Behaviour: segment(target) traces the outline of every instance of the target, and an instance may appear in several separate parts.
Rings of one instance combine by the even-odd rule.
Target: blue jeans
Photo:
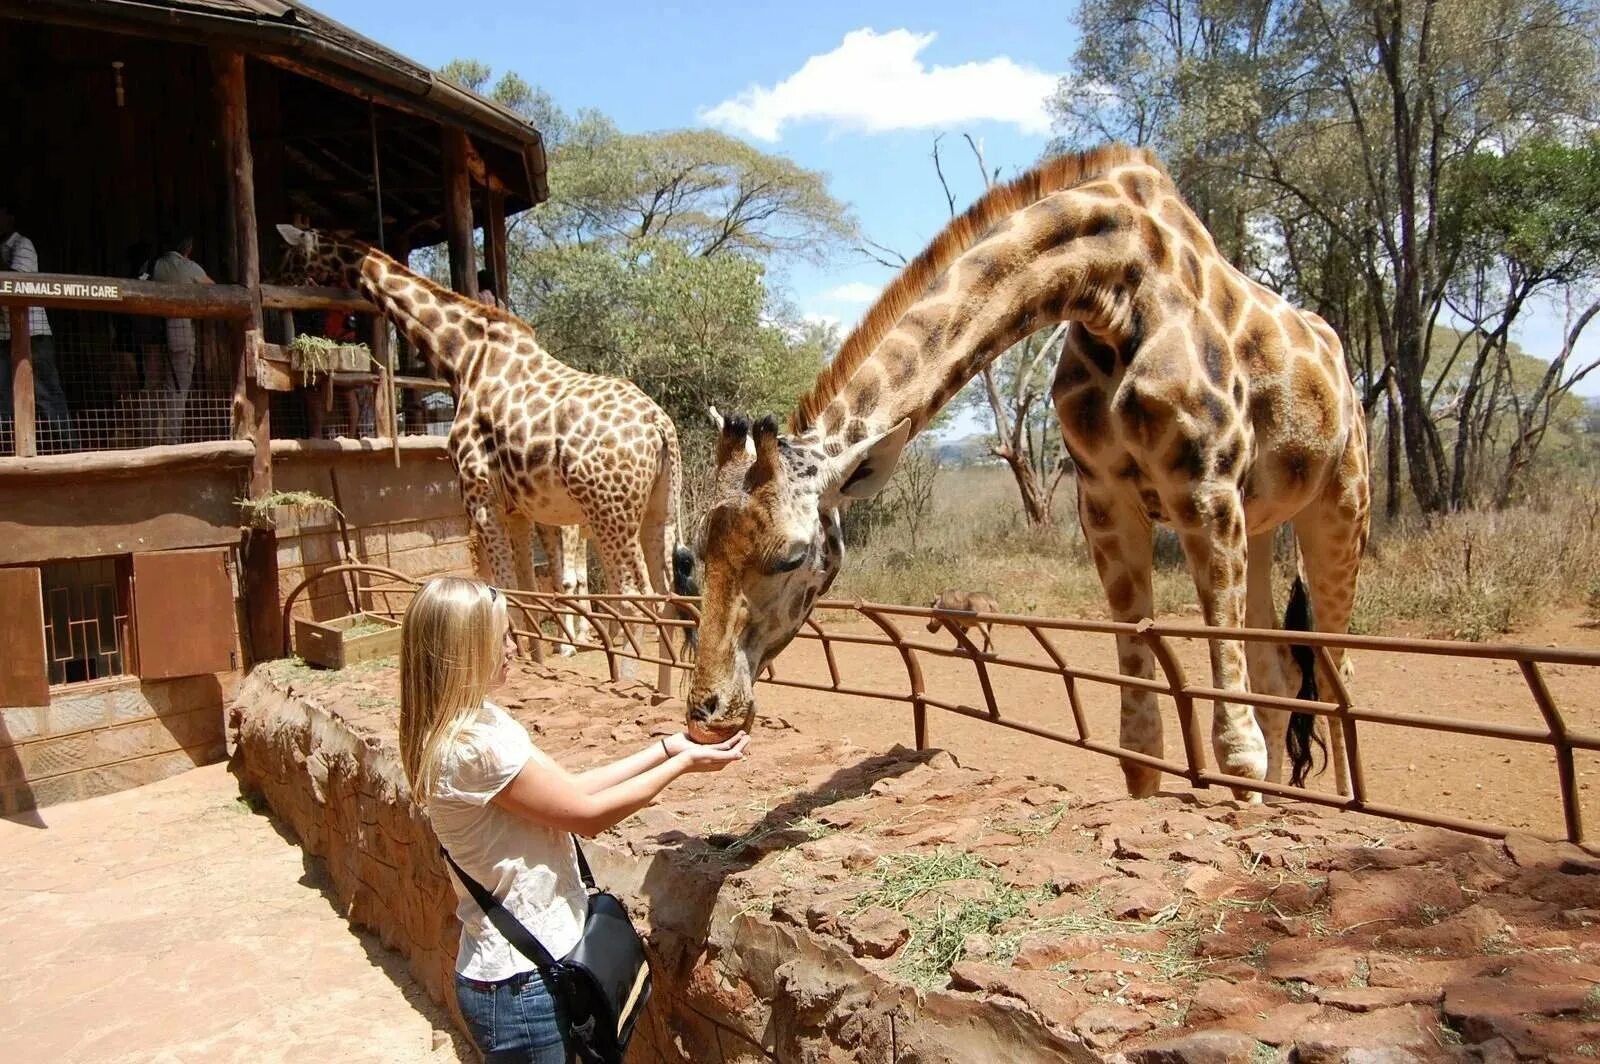
[[[458,1004],[474,1040],[485,1055],[485,1064],[568,1064],[570,1057],[566,1047],[567,1026],[539,971],[532,971],[494,982],[477,981],[456,974],[456,991]]]

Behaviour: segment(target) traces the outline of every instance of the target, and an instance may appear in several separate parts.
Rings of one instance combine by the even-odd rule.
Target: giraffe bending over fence
[[[1316,630],[1345,632],[1368,528],[1369,492],[1364,419],[1335,334],[1323,321],[1242,275],[1224,259],[1155,157],[1141,150],[1113,145],[1053,159],[987,193],[951,224],[891,283],[800,403],[786,435],[768,418],[753,428],[730,418],[717,447],[717,489],[706,521],[701,643],[687,711],[692,732],[709,739],[749,725],[755,711],[752,681],[790,640],[843,563],[839,511],[883,488],[907,443],[990,361],[1036,330],[1070,321],[1052,392],[1064,440],[1076,467],[1080,520],[1113,617],[1129,623],[1152,615],[1153,522],[1170,523],[1177,530],[1208,626],[1272,628],[1276,620],[1270,585],[1272,533],[1287,521],[1297,536]],[[1215,704],[1212,745],[1222,771],[1250,780],[1280,779],[1289,717],[1224,697]],[[1209,647],[1214,688],[1293,696],[1289,648],[1214,639]],[[1163,755],[1162,723],[1152,691],[1122,688],[1121,744],[1144,755]],[[1154,679],[1154,653],[1136,634],[1118,637],[1119,668],[1126,676]],[[1124,761],[1129,793],[1145,797],[1158,789],[1160,771]]]
[[[358,289],[393,321],[449,382],[458,404],[447,444],[489,577],[497,586],[534,590],[532,545],[536,526],[582,526],[592,538],[610,587],[620,594],[669,593],[678,540],[681,464],[677,432],[669,416],[632,382],[574,370],[543,351],[530,326],[505,311],[443,288],[362,241],[284,224],[277,229],[290,246],[282,271],[298,282]],[[663,664],[660,682],[670,684],[670,670]]]

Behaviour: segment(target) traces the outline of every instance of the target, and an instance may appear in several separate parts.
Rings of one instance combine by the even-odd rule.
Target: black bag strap
[[[588,863],[575,834],[572,838],[577,863],[582,881],[587,891],[592,894],[598,889]]]
[[[440,851],[491,923],[511,945],[537,965],[543,975],[549,976],[556,965],[555,960],[528,929],[518,920],[486,889],[459,866],[442,845]]]
[[[535,964],[546,974],[556,966],[556,961],[529,930],[507,910],[497,898],[461,868],[441,844],[440,852],[492,924],[510,944]],[[597,889],[590,867],[574,834],[572,839],[579,872],[587,891],[593,893]]]

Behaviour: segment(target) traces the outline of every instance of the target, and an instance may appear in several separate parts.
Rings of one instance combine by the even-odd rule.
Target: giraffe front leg
[[[554,526],[540,523],[535,525],[546,564],[544,590],[560,596],[571,596],[575,591],[566,578],[570,562],[567,556],[566,526]],[[575,646],[576,636],[573,618],[567,611],[571,608],[557,603],[555,617],[558,629],[564,641],[557,644],[556,651],[559,656],[573,656],[576,652]]]
[[[1146,513],[1136,502],[1113,493],[1098,495],[1088,492],[1080,478],[1079,508],[1081,524],[1114,621],[1137,622],[1153,614],[1152,566],[1153,552],[1152,528]],[[1155,692],[1126,687],[1121,689],[1120,745],[1128,750],[1157,757],[1164,755],[1163,725]],[[1153,680],[1157,668],[1152,650],[1143,642],[1130,636],[1117,635],[1119,672],[1128,677]],[[1129,795],[1148,798],[1160,788],[1161,771],[1147,766],[1124,762],[1122,766]]]
[[[560,574],[561,584],[566,593],[581,599],[587,598],[589,592],[588,579],[588,544],[580,525],[565,525],[560,528],[562,566]],[[576,642],[586,642],[590,639],[589,623],[583,615],[567,616],[569,636]]]
[[[636,536],[614,525],[598,525],[593,530],[602,565],[609,587],[623,595],[637,595],[648,592],[648,578],[645,558]],[[620,625],[613,621],[611,643],[617,650],[635,657],[621,657],[617,674],[620,679],[637,678],[639,667],[638,657],[645,653],[643,625],[625,620]],[[626,618],[636,616],[640,606],[628,603],[614,603],[619,614]]]
[[[1247,543],[1242,500],[1233,485],[1201,486],[1188,495],[1168,502],[1169,512],[1194,515],[1179,525],[1179,535],[1206,623],[1214,627],[1243,628],[1247,602]],[[1264,738],[1251,705],[1218,699],[1213,714],[1213,750],[1222,772],[1254,780],[1265,779],[1268,760]],[[1209,641],[1213,686],[1220,691],[1246,692],[1246,652],[1238,639],[1213,639]],[[1260,802],[1260,792],[1235,787],[1234,796],[1243,801]]]
[[[515,580],[514,585],[503,585],[513,590],[532,591],[537,589],[533,554],[534,532],[532,522],[522,515],[514,512],[506,512],[504,521],[512,555]],[[535,662],[544,661],[544,645],[540,637],[540,615],[535,609],[526,608],[519,611],[530,635],[518,638],[518,643],[524,647]]]
[[[463,497],[476,542],[477,567],[482,578],[497,587],[509,588],[515,585],[515,570],[511,540],[505,521],[505,516],[491,490],[480,481],[463,478],[461,486]]]
[[[1273,532],[1255,535],[1248,540],[1246,626],[1255,629],[1270,629],[1279,627],[1272,589]],[[1245,644],[1249,687],[1252,692],[1293,697],[1298,691],[1298,672],[1288,646],[1251,641]],[[1263,734],[1267,759],[1265,779],[1272,782],[1282,782],[1286,740],[1290,714],[1281,710],[1254,708],[1254,715]]]

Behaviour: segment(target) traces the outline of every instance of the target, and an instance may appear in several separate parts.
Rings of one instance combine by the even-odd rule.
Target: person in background
[[[588,902],[570,834],[596,835],[652,803],[665,788],[686,773],[719,771],[743,760],[750,737],[741,731],[718,745],[697,745],[682,732],[664,737],[613,762],[570,772],[533,743],[525,726],[487,698],[504,683],[516,648],[503,595],[481,581],[438,576],[418,589],[401,624],[399,741],[403,768],[414,802],[426,813],[438,840],[463,871],[476,880],[555,957],[563,957],[576,945],[585,922]],[[568,1064],[568,1021],[536,965],[501,935],[456,875],[447,873],[456,892],[461,929],[456,961],[456,999],[475,1043],[488,1061],[504,1064]]]
[[[155,401],[156,441],[164,445],[182,442],[183,420],[196,359],[196,336],[193,320],[185,318],[169,318],[166,322],[167,341],[163,359],[159,359],[156,365],[146,365],[145,381],[157,394]],[[215,283],[192,258],[193,236],[181,235],[166,242],[164,252],[155,261],[151,269],[151,279],[159,283],[209,285]]]
[[[498,300],[493,288],[493,279],[489,270],[478,270],[477,278],[478,300],[490,306],[501,307],[502,305]]]
[[[35,413],[41,452],[77,449],[67,402],[55,358],[54,340],[45,309],[41,307],[28,307],[27,318],[34,381]],[[0,203],[0,270],[19,272],[38,272],[37,251],[32,241],[17,230],[15,216],[8,206]],[[9,308],[0,308],[0,400],[0,423],[10,426],[14,412],[9,354],[11,333]]]
[[[343,394],[347,420],[347,435],[358,438],[363,435],[364,422],[373,411],[374,390],[370,384],[338,384],[333,386],[334,390]],[[320,332],[325,338],[341,344],[353,344],[359,342],[355,315],[349,311],[329,310],[324,312]],[[310,438],[321,439],[324,435],[326,397],[317,385],[305,391]],[[375,327],[385,327],[381,320],[375,323]]]

